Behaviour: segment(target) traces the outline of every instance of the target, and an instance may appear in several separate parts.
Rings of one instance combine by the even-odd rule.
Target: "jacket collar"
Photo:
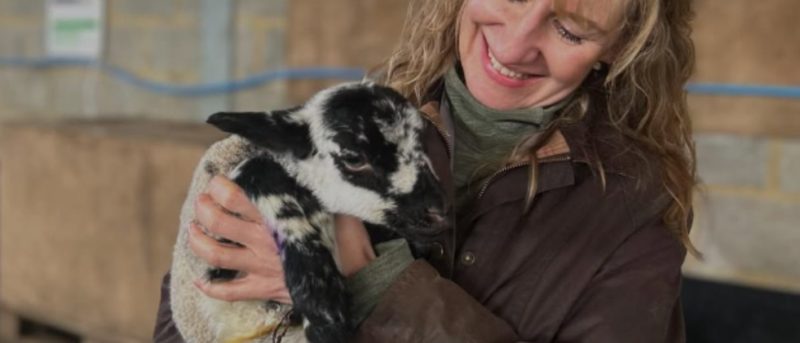
[[[596,110],[605,108],[605,104],[596,104],[594,111],[590,111],[582,120],[565,126],[558,130],[537,153],[537,157],[543,162],[539,170],[537,193],[573,185],[575,181],[575,163],[585,164],[594,171],[601,166],[606,173],[612,173],[631,177],[636,174],[636,170],[641,168],[642,160],[638,160],[631,148],[632,144],[626,144],[620,133],[610,125],[605,111]],[[511,166],[500,171],[488,180],[478,199],[468,210],[469,215],[462,219],[473,220],[490,209],[508,202],[517,201],[525,196],[528,183],[529,169],[524,163],[522,166]],[[451,162],[453,143],[452,127],[449,109],[446,102],[430,101],[420,108],[425,117],[438,132],[438,136],[447,147],[447,161]],[[446,175],[450,181],[451,169],[444,167],[435,171],[440,175]],[[451,163],[441,165],[452,167]]]
[[[587,164],[593,168],[602,167],[605,172],[633,177],[642,171],[642,162],[646,165],[654,160],[634,150],[635,144],[621,134],[618,129],[614,128],[606,110],[606,105],[604,101],[597,101],[590,111],[579,121],[560,128],[537,153],[537,158],[542,159],[567,153],[572,161]],[[427,102],[421,108],[426,118],[435,125],[447,142],[448,148],[453,146],[452,136],[453,126],[449,107],[446,101],[432,101]],[[604,97],[596,93],[592,98],[600,100]]]
[[[453,140],[453,126],[449,108],[446,102],[431,101],[422,106],[421,110],[425,116],[440,132],[448,147],[452,147],[454,143]],[[540,159],[566,154],[570,154],[571,151],[570,146],[562,133],[558,130],[548,141],[544,146],[537,151],[537,157]],[[453,158],[451,149],[449,157]]]

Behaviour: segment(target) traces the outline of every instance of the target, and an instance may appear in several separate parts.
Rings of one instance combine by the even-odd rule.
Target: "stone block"
[[[3,13],[13,13],[16,15],[37,15],[42,16],[45,10],[45,0],[2,0],[0,3],[0,10]]]
[[[0,110],[0,119],[5,120],[28,118],[26,119],[49,117],[53,117],[59,113],[53,109],[47,107],[51,92],[50,80],[47,78],[24,69],[14,68],[0,68]]]
[[[2,57],[29,58],[36,58],[41,57],[44,53],[44,40],[43,23],[36,17],[26,18],[34,23],[23,27],[9,26],[4,27],[0,34],[0,53]]]
[[[237,42],[236,46],[237,52],[234,57],[236,62],[233,71],[235,79],[242,79],[265,71],[278,70],[286,68],[284,61],[285,49],[284,50],[286,27],[252,28],[245,23],[237,22]],[[237,110],[261,110],[281,108],[286,108],[287,80],[278,79],[258,87],[238,92],[231,95],[232,107]]]
[[[47,106],[58,115],[56,118],[71,118],[92,116],[97,112],[94,108],[102,90],[97,87],[99,78],[103,77],[103,72],[97,69],[81,67],[75,68],[60,68],[52,70],[48,73],[49,78],[50,96],[46,101]]]
[[[45,124],[6,124],[0,136],[0,229],[0,306],[39,322],[62,328],[85,337],[119,337],[134,341],[150,341],[159,296],[161,277],[168,270],[177,229],[179,212],[195,166],[206,147],[222,135],[206,125],[117,120],[97,122],[64,122]]]
[[[116,11],[128,14],[142,15],[165,16],[175,15],[173,14],[179,10],[185,10],[187,3],[192,5],[195,1],[174,1],[152,0],[136,0],[134,1],[114,1],[111,7],[114,11]]]
[[[779,200],[743,195],[726,195],[712,192],[696,199],[696,218],[691,238],[705,257],[702,263],[696,261],[687,263],[687,270],[709,277],[729,282],[776,288],[800,293],[800,249],[796,249],[800,238],[798,227],[800,220],[800,201]]]
[[[783,142],[780,168],[780,174],[781,190],[785,192],[800,193],[800,140],[786,140]]]
[[[284,16],[287,12],[288,0],[273,0],[269,1],[257,0],[238,0],[236,3],[239,13],[243,14],[261,16]]]
[[[696,134],[695,138],[698,163],[698,172],[702,182],[706,184],[717,185],[755,187],[764,187],[767,179],[768,161],[768,140],[760,138],[734,135],[710,134]]]

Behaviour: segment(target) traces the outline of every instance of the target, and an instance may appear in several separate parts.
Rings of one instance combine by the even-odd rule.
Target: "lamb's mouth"
[[[430,223],[426,223],[426,225],[411,226],[403,232],[403,236],[414,240],[427,241],[433,240],[440,237],[442,233],[446,230],[446,226],[440,227],[436,227]]]

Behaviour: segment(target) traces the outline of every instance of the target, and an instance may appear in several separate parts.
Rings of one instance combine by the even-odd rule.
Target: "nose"
[[[517,63],[523,64],[532,62],[539,58],[541,43],[547,33],[548,18],[550,7],[548,1],[538,1],[527,7],[515,15],[511,15],[506,18],[504,39],[501,40],[496,52],[500,61],[513,64]]]

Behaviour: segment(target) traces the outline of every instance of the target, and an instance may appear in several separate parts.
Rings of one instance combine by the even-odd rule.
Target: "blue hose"
[[[143,79],[119,67],[93,60],[76,58],[47,58],[39,59],[17,58],[0,58],[0,66],[22,67],[34,69],[67,66],[79,66],[95,68],[105,71],[119,80],[152,92],[183,97],[198,97],[235,92],[260,86],[277,80],[288,79],[296,80],[331,79],[356,80],[364,77],[365,71],[359,68],[337,68],[319,67],[275,70],[262,72],[242,79],[225,82],[210,83],[193,85],[178,85],[152,81]],[[686,86],[687,91],[692,94],[705,95],[732,96],[744,96],[778,98],[800,99],[800,87],[784,86],[723,84],[715,83],[693,83]]]
[[[143,79],[119,67],[89,59],[69,58],[26,59],[21,58],[0,58],[0,66],[20,67],[38,69],[67,66],[72,67],[77,66],[101,69],[121,81],[146,90],[156,93],[185,97],[198,97],[226,93],[230,93],[260,86],[280,79],[304,79],[308,80],[319,79],[333,79],[356,80],[364,77],[365,71],[359,68],[333,68],[321,67],[290,69],[267,71],[241,79],[232,81],[191,85],[178,85],[152,81]]]

